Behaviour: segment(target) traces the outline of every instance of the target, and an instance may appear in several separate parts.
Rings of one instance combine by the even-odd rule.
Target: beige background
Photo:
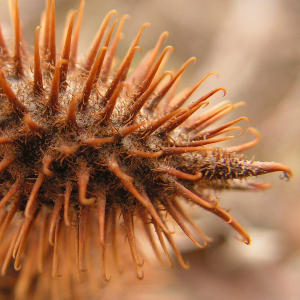
[[[274,186],[271,190],[257,193],[223,193],[222,198],[222,205],[231,209],[232,214],[241,222],[251,235],[252,245],[248,246],[241,244],[233,238],[234,232],[220,221],[203,213],[200,209],[193,215],[216,241],[207,249],[201,252],[194,248],[182,234],[178,233],[178,242],[191,264],[191,269],[187,271],[183,270],[178,266],[173,270],[157,266],[155,262],[147,262],[149,267],[145,269],[146,278],[142,283],[131,279],[130,275],[125,276],[125,283],[112,281],[104,292],[104,299],[166,300],[171,299],[181,300],[192,299],[278,299],[295,300],[300,298],[300,151],[300,1],[294,0],[162,0],[98,1],[86,0],[82,31],[80,39],[80,50],[84,53],[101,23],[103,17],[110,9],[117,9],[121,15],[127,13],[131,15],[123,30],[125,37],[118,52],[120,56],[124,54],[139,26],[145,22],[150,22],[154,26],[145,29],[140,45],[145,52],[153,46],[160,33],[166,30],[171,33],[167,43],[175,46],[175,52],[171,57],[169,67],[178,67],[191,56],[196,56],[198,60],[197,64],[189,67],[183,78],[183,85],[191,85],[208,72],[217,71],[222,76],[218,79],[212,77],[198,90],[193,99],[218,86],[226,86],[228,93],[226,97],[234,102],[246,101],[249,105],[234,112],[235,116],[247,115],[252,121],[252,125],[260,131],[262,139],[259,145],[246,152],[250,159],[254,154],[257,160],[279,161],[291,167],[294,172],[294,177],[289,183],[279,179],[279,174],[271,174],[259,180],[271,182]],[[34,29],[39,24],[39,16],[44,6],[44,1],[20,0],[20,6],[25,38],[32,46]],[[77,9],[79,1],[57,1],[58,33],[62,32],[64,17],[69,8]],[[6,1],[0,0],[0,19],[5,36],[10,36],[11,31]],[[214,96],[213,102],[221,101],[221,95]],[[252,139],[246,136],[245,140]]]

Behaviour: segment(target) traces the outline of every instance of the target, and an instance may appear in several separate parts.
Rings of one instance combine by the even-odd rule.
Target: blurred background
[[[161,32],[169,31],[170,35],[165,45],[171,44],[176,49],[169,60],[168,67],[177,69],[191,56],[197,56],[197,65],[190,65],[182,78],[181,87],[190,86],[207,73],[214,71],[220,73],[220,78],[211,77],[198,89],[191,101],[216,87],[225,86],[228,92],[226,98],[233,102],[246,101],[248,106],[239,108],[230,115],[230,120],[240,116],[248,116],[252,126],[260,130],[262,141],[254,148],[246,151],[247,157],[263,161],[278,161],[292,168],[295,176],[289,181],[280,178],[280,173],[273,173],[256,180],[272,183],[273,188],[260,192],[227,192],[220,194],[222,206],[231,209],[231,213],[251,235],[252,243],[249,247],[234,239],[235,232],[220,220],[203,212],[200,208],[191,212],[198,224],[215,241],[204,250],[197,250],[179,230],[175,237],[186,261],[190,261],[190,270],[184,270],[178,265],[172,270],[157,264],[148,245],[144,246],[140,240],[140,247],[147,258],[144,281],[138,282],[131,273],[119,278],[114,278],[94,299],[110,299],[160,300],[215,299],[280,299],[292,300],[300,299],[300,103],[300,0],[294,0],[142,0],[113,0],[107,1],[86,0],[82,29],[80,37],[80,52],[85,53],[107,12],[112,9],[117,9],[120,15],[128,14],[132,17],[126,22],[123,30],[124,36],[118,49],[119,57],[123,56],[141,25],[145,22],[151,22],[153,27],[145,29],[140,43],[143,53],[154,46]],[[33,45],[34,28],[39,24],[40,15],[45,5],[44,1],[20,0],[20,10],[25,38],[29,45]],[[63,31],[65,15],[69,9],[77,9],[80,1],[70,0],[56,0],[58,35]],[[12,36],[7,1],[1,0],[0,19],[5,37]],[[251,140],[253,136],[245,134],[242,138],[235,140],[235,144]],[[213,96],[212,103],[220,102],[224,98],[220,95]],[[137,53],[136,60],[143,56]]]

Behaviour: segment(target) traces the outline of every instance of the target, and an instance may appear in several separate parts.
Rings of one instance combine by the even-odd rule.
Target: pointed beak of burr
[[[286,178],[289,179],[294,176],[291,170],[291,169],[284,165],[280,163],[272,162],[253,162],[251,165],[252,169],[254,167],[256,170],[256,174],[259,175],[267,173],[275,172],[280,171],[284,172]]]

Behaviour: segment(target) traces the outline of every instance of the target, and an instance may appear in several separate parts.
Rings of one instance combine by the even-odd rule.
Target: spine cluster
[[[239,153],[257,144],[260,135],[254,128],[249,129],[256,136],[252,142],[228,148],[220,148],[219,143],[235,137],[227,134],[243,130],[236,124],[248,118],[241,117],[221,125],[214,124],[243,103],[233,104],[226,100],[201,114],[196,114],[209,104],[209,98],[220,91],[226,93],[225,88],[217,88],[188,105],[189,98],[205,80],[217,73],[210,73],[183,92],[176,94],[177,85],[184,71],[196,58],[191,58],[175,73],[163,70],[164,65],[174,47],[168,46],[161,50],[164,41],[168,33],[162,33],[155,47],[146,54],[136,69],[130,74],[130,66],[136,52],[141,50],[138,44],[147,23],[141,27],[121,63],[116,65],[115,54],[127,15],[119,18],[116,11],[108,12],[83,61],[77,61],[77,51],[84,4],[82,0],[79,9],[67,18],[62,51],[57,54],[56,39],[55,0],[48,0],[41,26],[36,28],[33,58],[29,53],[23,38],[20,23],[18,1],[11,1],[15,37],[13,47],[7,46],[0,29],[0,197],[0,261],[2,276],[6,273],[12,261],[16,270],[22,269],[16,294],[28,293],[36,280],[45,286],[51,268],[52,277],[58,277],[61,273],[71,281],[76,277],[80,279],[85,269],[95,270],[92,259],[97,251],[99,255],[96,261],[102,265],[103,277],[108,282],[106,267],[107,256],[114,260],[119,270],[118,237],[126,235],[136,275],[139,279],[143,279],[142,262],[135,240],[134,227],[137,222],[141,223],[158,259],[162,261],[154,236],[155,234],[169,265],[173,266],[165,241],[169,242],[182,266],[187,267],[173,239],[173,234],[166,222],[169,215],[198,248],[204,248],[210,240],[196,225],[180,204],[182,200],[196,205],[222,219],[240,234],[243,242],[249,244],[250,238],[240,224],[219,204],[214,191],[228,189],[257,190],[267,188],[269,184],[243,181],[245,178],[282,170],[290,178],[291,172],[284,164],[249,161]],[[200,237],[195,238],[193,232]]]

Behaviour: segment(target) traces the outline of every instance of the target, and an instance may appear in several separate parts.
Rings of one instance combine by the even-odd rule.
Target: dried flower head
[[[248,129],[256,136],[252,142],[229,148],[216,146],[221,142],[235,137],[226,133],[242,130],[235,124],[248,118],[241,117],[220,126],[214,123],[240,105],[225,101],[201,114],[194,114],[207,106],[210,97],[220,91],[225,93],[225,88],[217,88],[190,104],[184,105],[194,92],[214,72],[207,75],[190,88],[174,96],[179,79],[186,68],[196,58],[191,58],[175,73],[168,71],[162,72],[164,64],[173,48],[169,46],[160,51],[167,32],[162,33],[153,50],[148,52],[135,70],[129,75],[130,66],[146,24],[141,27],[120,65],[116,67],[114,58],[126,16],[118,18],[117,11],[108,12],[84,60],[77,61],[77,50],[84,4],[82,0],[79,10],[67,18],[64,42],[60,55],[56,51],[55,1],[48,0],[41,27],[36,28],[33,58],[28,52],[21,31],[18,1],[10,0],[15,34],[13,47],[7,46],[0,30],[0,196],[0,225],[0,259],[3,276],[14,257],[14,268],[18,271],[22,267],[17,293],[23,295],[32,290],[33,282],[39,281],[43,287],[48,287],[49,272],[54,278],[63,274],[62,285],[66,285],[66,278],[81,277],[82,270],[96,268],[92,259],[102,264],[104,280],[109,280],[105,270],[108,253],[119,266],[118,258],[124,250],[118,251],[118,237],[122,232],[126,235],[137,277],[143,279],[142,265],[143,261],[138,253],[134,233],[134,222],[141,222],[158,259],[163,260],[152,235],[156,235],[170,267],[172,263],[164,239],[169,242],[182,266],[187,269],[188,264],[183,260],[166,223],[166,215],[170,215],[192,241],[200,248],[205,248],[210,239],[196,226],[179,201],[185,201],[198,206],[222,219],[238,232],[243,242],[249,244],[250,238],[241,225],[218,203],[214,191],[227,189],[258,190],[268,188],[268,183],[248,182],[244,178],[282,170],[289,178],[292,172],[280,163],[248,161],[240,152],[253,146],[258,142],[259,136],[255,128]],[[188,227],[200,236],[196,239]],[[108,23],[115,19],[110,28]]]

